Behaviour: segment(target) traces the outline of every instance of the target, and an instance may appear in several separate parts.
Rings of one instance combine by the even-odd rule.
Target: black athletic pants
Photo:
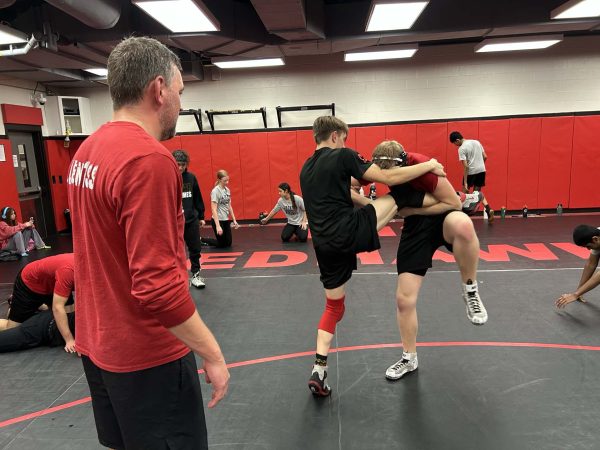
[[[201,267],[200,264],[201,242],[200,235],[199,220],[197,219],[185,223],[184,232],[184,239],[188,250],[191,267],[191,271],[193,274],[199,271]]]

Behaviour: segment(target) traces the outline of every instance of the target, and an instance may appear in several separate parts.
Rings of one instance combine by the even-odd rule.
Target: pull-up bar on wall
[[[335,102],[330,104],[320,105],[294,106],[286,107],[277,106],[276,108],[279,128],[282,128],[281,112],[294,111],[321,110],[328,109],[332,110],[332,116],[335,116]]]
[[[182,116],[193,115],[198,127],[199,130],[202,134],[203,130],[201,116],[201,111],[199,108],[198,110],[190,109],[185,110],[181,109],[179,115]]]
[[[263,120],[264,128],[267,128],[266,107],[262,107],[258,109],[244,110],[229,110],[221,111],[207,110],[206,112],[212,131],[214,131],[214,115],[222,115],[245,114],[261,114]]]

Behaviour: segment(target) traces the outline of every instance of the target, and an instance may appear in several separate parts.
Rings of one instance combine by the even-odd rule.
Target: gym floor
[[[499,219],[491,226],[481,219],[474,219],[482,250],[479,275],[480,291],[490,317],[487,325],[473,326],[466,318],[457,268],[446,251],[440,251],[425,280],[419,300],[419,370],[394,383],[384,378],[386,368],[400,358],[401,351],[395,317],[395,255],[402,222],[395,222],[382,231],[382,250],[361,257],[359,268],[347,286],[346,315],[338,327],[329,361],[332,396],[324,399],[313,398],[306,386],[314,358],[316,327],[325,303],[311,243],[280,243],[281,225],[245,226],[234,232],[234,246],[227,251],[203,249],[203,271],[208,288],[191,291],[202,317],[216,335],[230,366],[231,378],[228,397],[214,409],[206,411],[210,448],[218,449],[597,449],[600,441],[600,337],[600,289],[588,293],[585,304],[577,302],[558,312],[553,301],[561,294],[576,289],[588,252],[571,244],[571,231],[578,223],[598,224],[599,214]],[[0,355],[0,449],[102,449],[97,441],[88,389],[79,359],[58,348],[42,348]],[[18,269],[34,258],[72,250],[67,235],[51,240],[52,253],[39,253],[16,263],[0,263],[0,300],[7,297]],[[202,380],[205,403],[210,396],[209,388]]]

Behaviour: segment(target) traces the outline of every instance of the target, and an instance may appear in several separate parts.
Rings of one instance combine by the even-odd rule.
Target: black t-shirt
[[[347,223],[353,215],[353,205],[350,193],[350,177],[361,179],[364,173],[372,164],[355,151],[349,148],[333,149],[325,147],[315,151],[313,155],[303,165],[300,175],[300,183],[314,246],[317,247],[348,231]]]
[[[204,204],[196,177],[192,173],[185,171],[182,175],[183,189],[182,196],[182,200],[185,219],[187,224],[188,223],[198,219],[200,220],[204,220],[205,207]]]

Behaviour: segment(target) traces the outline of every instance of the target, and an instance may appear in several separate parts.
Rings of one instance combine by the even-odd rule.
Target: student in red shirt
[[[103,446],[122,449],[204,449],[208,447],[202,399],[194,352],[202,358],[206,381],[214,385],[209,407],[214,407],[227,393],[229,374],[223,355],[214,336],[201,319],[189,292],[183,236],[185,220],[182,209],[182,178],[173,156],[159,141],[173,137],[180,109],[183,86],[180,61],[177,56],[157,40],[144,37],[133,37],[120,41],[108,58],[108,83],[113,105],[113,119],[87,138],[74,156],[67,179],[69,201],[72,213],[78,327],[76,347],[81,356],[91,395],[99,441]]]
[[[52,311],[57,328],[65,342],[64,350],[69,353],[75,353],[75,340],[68,323],[66,305],[73,304],[74,276],[74,260],[72,252],[49,257],[29,263],[18,273],[16,277],[10,302],[10,307],[6,322],[0,323],[0,329],[7,329],[19,326],[37,313],[42,304],[48,306]]]
[[[398,192],[402,192],[406,203],[406,208],[399,208],[398,214],[405,217],[397,255],[398,280],[396,293],[397,309],[397,319],[403,347],[402,358],[386,370],[386,379],[397,380],[406,374],[417,369],[418,365],[416,349],[416,341],[418,326],[416,307],[417,298],[426,272],[432,265],[432,259],[436,249],[443,245],[453,253],[460,270],[462,282],[462,295],[468,319],[475,325],[483,325],[489,317],[480,297],[476,280],[479,255],[479,242],[470,218],[458,208],[448,210],[447,205],[456,201],[456,192],[448,180],[428,173],[402,185],[391,187],[399,198]],[[399,166],[409,166],[427,161],[429,157],[416,153],[406,153],[397,141],[384,141],[376,147],[373,153],[373,162],[383,169]]]

